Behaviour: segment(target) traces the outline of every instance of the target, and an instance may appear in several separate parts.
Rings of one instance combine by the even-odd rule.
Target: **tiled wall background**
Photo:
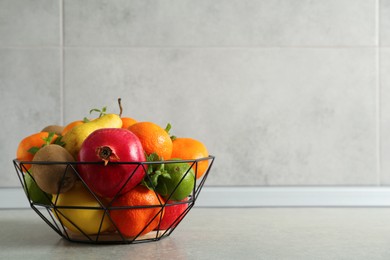
[[[207,184],[215,186],[374,186],[390,184],[390,71],[390,0],[251,0],[213,1],[169,0],[163,1],[129,0],[0,0],[0,120],[2,130],[0,136],[1,158],[0,187],[20,186],[12,164],[18,142],[25,136],[39,131],[48,124],[64,124],[88,115],[90,109],[105,106],[112,112],[119,112],[116,104],[118,96],[122,98],[124,114],[142,121],[154,121],[164,126],[168,121],[174,126],[173,133],[179,136],[191,136],[204,142],[217,158]]]

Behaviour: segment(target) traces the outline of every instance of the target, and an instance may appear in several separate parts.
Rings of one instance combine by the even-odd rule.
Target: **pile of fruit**
[[[170,123],[165,129],[152,122],[141,122],[128,117],[123,117],[119,98],[120,114],[107,113],[105,107],[101,110],[94,109],[89,112],[100,112],[94,119],[85,119],[72,122],[64,126],[51,125],[21,140],[17,149],[17,161],[23,174],[24,187],[32,204],[47,207],[66,230],[75,234],[88,235],[115,233],[125,238],[134,238],[153,231],[173,229],[189,210],[189,201],[193,200],[196,184],[210,168],[210,158],[206,146],[201,142],[192,138],[170,136]]]

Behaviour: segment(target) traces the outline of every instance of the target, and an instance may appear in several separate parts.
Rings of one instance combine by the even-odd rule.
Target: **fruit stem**
[[[118,98],[118,103],[120,111],[119,116],[120,118],[122,115],[123,109],[121,103],[121,98]]]
[[[164,130],[169,134],[172,141],[176,139],[177,137],[173,135],[170,134],[170,131],[172,127],[170,123],[169,122]]]

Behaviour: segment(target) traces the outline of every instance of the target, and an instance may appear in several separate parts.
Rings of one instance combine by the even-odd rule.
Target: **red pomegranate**
[[[99,162],[104,161],[104,164],[82,164],[78,165],[78,170],[81,177],[93,192],[103,197],[113,198],[117,193],[122,194],[126,193],[141,182],[145,175],[145,170],[142,165],[127,163],[130,162],[140,162],[145,161],[145,157],[142,145],[137,136],[128,130],[120,128],[103,128],[95,131],[86,138],[81,147],[78,157],[79,162]],[[126,164],[116,164],[110,162],[126,162]]]

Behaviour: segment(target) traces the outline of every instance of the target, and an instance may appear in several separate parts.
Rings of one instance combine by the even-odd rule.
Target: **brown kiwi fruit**
[[[37,185],[45,192],[51,194],[63,193],[71,189],[74,185],[77,179],[77,177],[72,167],[68,166],[68,164],[38,164],[32,164],[31,171]],[[72,155],[64,148],[59,145],[53,144],[49,144],[39,149],[36,153],[33,158],[33,162],[39,162],[37,161],[46,162],[73,162],[75,161]]]
[[[64,128],[63,126],[55,125],[51,125],[47,126],[40,131],[43,132],[51,132],[49,133],[53,132],[58,135],[61,135]]]

